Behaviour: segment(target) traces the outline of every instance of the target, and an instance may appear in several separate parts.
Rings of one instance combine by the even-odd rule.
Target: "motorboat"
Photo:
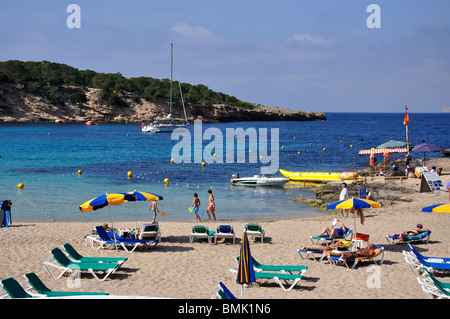
[[[284,177],[276,177],[275,175],[271,174],[265,174],[255,175],[252,177],[240,177],[239,174],[235,174],[237,175],[232,175],[231,183],[237,185],[242,185],[265,186],[281,186],[287,182],[289,181],[289,179]]]

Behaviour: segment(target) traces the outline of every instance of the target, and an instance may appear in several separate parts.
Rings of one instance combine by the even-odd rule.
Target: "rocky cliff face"
[[[60,120],[67,122],[78,122],[93,121],[98,123],[105,122],[128,122],[133,123],[149,122],[156,118],[161,118],[167,116],[169,109],[167,101],[161,100],[151,102],[124,94],[121,98],[127,103],[121,106],[109,105],[100,98],[100,90],[91,88],[67,87],[60,87],[54,94],[51,101],[48,96],[33,94],[16,85],[0,85],[0,122],[42,122]],[[193,105],[187,104],[186,109],[188,121],[201,120],[206,123],[211,122],[267,121],[301,121],[326,120],[326,114],[304,111],[296,111],[285,108],[257,105],[252,109],[245,109],[224,105]],[[174,104],[172,112],[172,116],[175,121],[184,121],[184,115],[181,105]],[[71,102],[71,95],[75,92],[84,93],[87,101],[79,103]]]

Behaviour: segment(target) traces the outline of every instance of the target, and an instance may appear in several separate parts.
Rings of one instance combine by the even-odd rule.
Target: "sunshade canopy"
[[[392,148],[401,148],[406,146],[407,144],[408,143],[401,141],[391,140],[387,142],[379,145],[376,147],[377,149]]]
[[[426,143],[415,146],[412,150],[412,152],[439,152],[445,150],[445,148],[437,145],[429,144]]]
[[[79,206],[80,210],[84,212],[96,210],[104,207],[108,205],[119,205],[128,200],[132,200],[132,195],[123,194],[119,193],[112,193],[110,194],[104,194],[90,200]]]
[[[326,208],[330,210],[333,209],[352,209],[350,208],[359,209],[368,208],[381,207],[383,206],[381,202],[374,201],[366,199],[356,198],[352,198],[336,202],[327,206]]]
[[[427,212],[444,213],[450,213],[450,203],[445,203],[443,204],[438,204],[429,206],[422,209],[423,212]]]

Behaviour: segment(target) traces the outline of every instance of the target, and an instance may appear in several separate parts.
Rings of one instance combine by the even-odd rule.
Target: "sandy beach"
[[[0,229],[0,249],[2,254],[0,278],[14,277],[22,284],[26,283],[22,274],[33,271],[53,290],[69,290],[66,277],[55,280],[50,277],[43,263],[50,255],[50,250],[69,241],[83,256],[125,256],[129,258],[121,268],[104,281],[97,281],[88,273],[82,275],[80,290],[108,292],[113,295],[193,299],[209,299],[218,289],[218,282],[223,281],[236,296],[240,296],[240,290],[228,270],[235,265],[234,259],[238,254],[245,221],[221,221],[219,206],[217,212],[219,220],[200,223],[213,230],[220,224],[233,224],[238,239],[234,246],[231,241],[218,240],[217,244],[209,244],[206,240],[189,242],[190,227],[196,223],[191,220],[183,222],[165,222],[163,216],[158,216],[162,233],[162,240],[155,248],[128,253],[121,249],[103,249],[96,251],[85,245],[85,238],[95,226],[109,221],[107,215],[99,216],[99,223],[87,222],[14,222],[12,227]],[[420,212],[423,207],[449,201],[448,191],[419,192],[420,179],[394,180],[384,183],[384,178],[369,179],[365,185],[368,189],[375,183],[383,183],[385,191],[395,187],[404,200],[383,200],[383,194],[374,194],[385,206],[365,210],[365,225],[356,220],[356,231],[370,235],[370,242],[384,247],[386,251],[385,261],[379,269],[380,278],[379,287],[372,287],[366,282],[373,274],[372,263],[365,263],[352,270],[339,266],[301,258],[296,250],[306,245],[311,245],[310,236],[319,234],[325,226],[330,227],[332,219],[339,216],[338,212],[324,212],[324,216],[316,218],[260,221],[266,235],[264,243],[250,239],[252,255],[261,263],[272,264],[308,265],[308,269],[304,277],[295,288],[288,292],[282,290],[275,282],[261,280],[245,289],[245,299],[336,299],[344,298],[361,299],[423,299],[427,298],[403,257],[402,250],[407,249],[407,245],[389,243],[384,236],[413,228],[418,222],[433,232],[428,244],[420,243],[415,246],[425,255],[450,257],[450,240],[447,236],[450,215]],[[450,159],[445,158],[434,161],[443,167],[441,179],[445,186],[450,180]],[[133,228],[135,223],[114,221],[115,228]],[[351,215],[341,220],[348,226],[353,228],[354,219]],[[340,190],[338,183],[335,190],[338,197]],[[402,193],[403,188],[409,191]]]

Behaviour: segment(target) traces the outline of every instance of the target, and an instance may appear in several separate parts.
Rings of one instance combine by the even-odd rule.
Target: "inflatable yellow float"
[[[354,180],[362,177],[357,174],[358,173],[352,172],[340,172],[342,173],[334,172],[292,172],[280,169],[280,173],[284,176],[288,178],[293,181],[301,181],[324,182],[337,181],[348,180]]]

